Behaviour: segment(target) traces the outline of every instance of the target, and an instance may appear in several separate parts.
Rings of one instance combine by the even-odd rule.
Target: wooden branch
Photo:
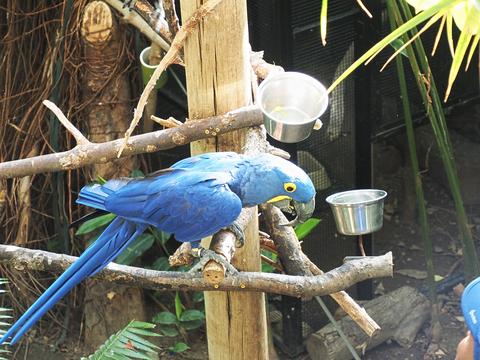
[[[252,51],[250,55],[250,60],[252,68],[256,76],[260,79],[265,79],[269,74],[277,72],[284,72],[284,69],[280,66],[267,63],[263,58],[264,52],[260,51],[256,52]]]
[[[159,34],[162,32],[157,33],[150,25],[147,21],[142,18],[138,13],[134,11],[130,11],[127,7],[124,6],[124,2],[120,0],[105,0],[106,4],[107,3],[118,12],[119,12],[125,22],[127,22],[135,27],[140,31],[151,41],[159,45],[163,50],[168,51],[171,45],[165,40],[169,37],[164,38]]]
[[[162,290],[173,291],[178,290],[201,291],[251,291],[275,293],[297,297],[309,297],[317,295],[323,296],[351,286],[358,282],[372,278],[393,276],[392,252],[384,255],[351,261],[320,276],[296,276],[249,272],[242,272],[235,276],[226,277],[222,283],[213,285],[202,277],[183,272],[156,271],[111,263],[93,278],[103,281],[156,290]],[[7,245],[0,245],[0,263],[7,264],[19,271],[32,270],[48,271],[58,273],[62,272],[79,258],[71,256]]]
[[[180,121],[172,117],[170,117],[167,119],[163,119],[153,115],[150,116],[151,120],[152,120],[165,127],[166,128],[170,128],[177,127],[182,125],[184,124]]]
[[[139,135],[131,137],[122,155],[128,156],[170,149],[196,140],[213,137],[242,128],[255,126],[263,123],[262,112],[257,108],[252,106],[235,110],[226,114],[184,124],[178,127]],[[103,143],[91,143],[77,146],[69,151],[0,163],[0,179],[5,178],[21,177],[40,173],[70,170],[93,164],[104,163],[117,158],[118,149],[123,145],[123,138]]]
[[[312,275],[323,275],[323,273],[303,252],[292,228],[277,225],[288,221],[280,210],[271,205],[262,206],[262,211],[270,231],[270,235],[275,243],[282,263],[288,274]],[[344,291],[339,291],[341,292],[329,294],[339,305],[365,332],[370,337],[380,330],[379,326],[368,314],[365,309],[360,306]]]
[[[165,11],[162,2],[160,1],[156,3],[156,7],[153,7],[148,1],[144,0],[135,0],[131,9],[137,12],[148,24],[153,30],[164,38],[167,42],[171,43],[173,37],[172,36],[165,18]]]
[[[140,97],[137,107],[134,112],[134,116],[129,127],[126,132],[122,145],[118,151],[118,157],[120,157],[122,153],[127,146],[129,138],[138,124],[141,118],[149,95],[154,88],[156,83],[162,74],[170,64],[177,62],[179,53],[183,46],[186,39],[197,26],[200,20],[213,11],[217,5],[223,1],[221,0],[209,0],[204,4],[189,18],[176,35],[169,49],[156,68],[149,81],[145,87]]]
[[[222,230],[214,235],[210,244],[210,249],[221,255],[230,263],[233,258],[237,244],[237,239],[234,233],[228,230]],[[203,277],[213,284],[218,284],[224,280],[226,270],[223,265],[213,261],[209,261],[205,266],[203,270]],[[237,225],[243,230],[245,230],[250,221],[256,212],[254,208],[243,208],[242,211],[236,221]]]
[[[71,123],[57,106],[57,105],[52,102],[48,100],[43,100],[43,104],[53,112],[56,116],[60,122],[72,135],[75,139],[78,145],[85,145],[90,144],[90,141]]]

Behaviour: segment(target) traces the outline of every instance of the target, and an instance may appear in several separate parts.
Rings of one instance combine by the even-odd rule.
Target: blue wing
[[[153,225],[164,231],[174,233],[178,241],[195,241],[212,234],[229,225],[237,218],[241,210],[242,204],[238,196],[229,189],[228,182],[232,178],[229,172],[208,172],[208,169],[220,169],[223,161],[235,161],[236,153],[208,157],[204,163],[195,160],[178,162],[179,167],[160,172],[157,176],[140,179],[121,178],[109,181],[102,185],[97,184],[84,187],[79,194],[78,203],[114,213],[118,216],[101,235],[39,298],[6,333],[0,340],[0,345],[12,337],[11,344],[15,344],[23,334],[27,331],[56,303],[83,279],[96,273],[117,257],[149,225]]]
[[[188,171],[179,169],[155,178],[146,178],[138,180],[133,180],[109,196],[105,201],[105,209],[129,220],[148,224],[175,235],[176,240],[184,242],[197,241],[206,236],[212,235],[220,229],[229,225],[237,218],[240,213],[242,206],[241,200],[228,186],[229,174],[218,172],[210,172]]]
[[[204,171],[223,171],[229,168],[236,163],[243,159],[243,155],[232,152],[217,152],[213,153],[206,153],[191,157],[183,159],[172,165],[171,169],[184,169]]]

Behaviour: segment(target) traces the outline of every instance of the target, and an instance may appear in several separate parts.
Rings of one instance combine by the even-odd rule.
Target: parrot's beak
[[[283,226],[294,226],[298,224],[303,223],[311,217],[315,209],[315,196],[308,202],[304,203],[292,200],[294,213],[296,214],[295,218],[291,221],[280,225]],[[290,206],[285,206],[284,201],[280,201],[274,204],[274,205],[287,212],[291,212],[289,210]]]

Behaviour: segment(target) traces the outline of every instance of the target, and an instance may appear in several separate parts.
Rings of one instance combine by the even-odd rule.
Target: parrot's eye
[[[285,191],[290,193],[295,191],[296,189],[296,185],[293,183],[285,183],[284,186]]]

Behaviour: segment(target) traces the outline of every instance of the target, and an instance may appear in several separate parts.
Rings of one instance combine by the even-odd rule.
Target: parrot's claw
[[[226,229],[232,232],[236,237],[236,241],[235,245],[238,249],[239,248],[243,247],[245,242],[245,235],[243,230],[239,224],[236,221],[229,225]]]
[[[214,261],[223,265],[226,270],[226,273],[232,275],[237,275],[239,271],[225,259],[222,255],[218,254],[212,250],[206,249],[202,249],[200,253],[200,258],[198,262],[189,270],[189,273],[195,274],[199,272],[203,271],[204,266],[210,261]]]

